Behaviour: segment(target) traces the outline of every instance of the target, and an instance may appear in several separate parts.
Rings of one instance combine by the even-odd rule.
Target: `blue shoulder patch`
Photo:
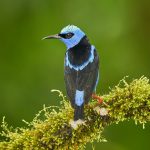
[[[96,82],[94,89],[95,92],[96,90],[96,88],[98,84],[99,80],[99,71],[98,74]]]
[[[75,97],[75,103],[77,106],[81,106],[83,104],[84,100],[84,91],[82,91],[76,90]]]

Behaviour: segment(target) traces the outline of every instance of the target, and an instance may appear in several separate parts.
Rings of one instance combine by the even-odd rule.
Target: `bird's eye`
[[[71,33],[67,33],[66,35],[65,33],[65,38],[68,39],[69,39],[75,34]]]
[[[65,39],[69,39],[75,34],[73,33],[69,32],[71,33],[63,34],[60,33],[59,36]]]

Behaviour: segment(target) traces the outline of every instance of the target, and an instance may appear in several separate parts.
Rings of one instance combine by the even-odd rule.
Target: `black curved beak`
[[[53,35],[47,36],[43,38],[42,39],[42,40],[49,39],[58,39],[62,38],[58,35],[60,34],[57,34]]]

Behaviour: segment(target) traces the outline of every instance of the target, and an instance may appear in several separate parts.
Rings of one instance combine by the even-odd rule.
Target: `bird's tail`
[[[81,106],[77,106],[77,104],[74,108],[74,121],[80,120],[78,119],[84,120],[84,105],[82,104]]]

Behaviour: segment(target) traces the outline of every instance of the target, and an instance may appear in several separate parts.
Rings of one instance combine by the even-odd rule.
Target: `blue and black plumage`
[[[50,36],[45,37],[44,39],[54,38],[58,38],[62,41],[64,42],[67,47],[67,50],[65,56],[65,63],[64,72],[66,88],[67,94],[71,103],[71,104],[74,109],[74,121],[76,121],[80,119],[83,120],[84,118],[84,105],[88,103],[97,85],[99,77],[99,58],[95,48],[93,45],[91,45],[87,37],[83,31],[79,28],[73,25],[69,25],[62,29],[60,33],[56,35]]]

